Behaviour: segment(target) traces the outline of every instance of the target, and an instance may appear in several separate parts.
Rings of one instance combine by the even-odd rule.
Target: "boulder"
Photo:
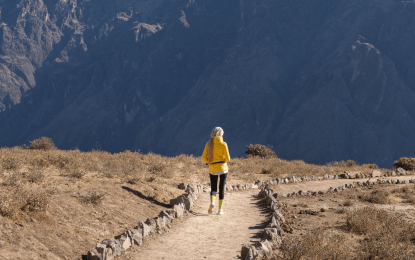
[[[179,217],[183,216],[184,212],[184,204],[178,204],[174,205],[173,209],[175,214],[175,218],[181,218]]]
[[[188,211],[193,207],[194,201],[193,197],[188,197],[190,198],[185,198],[184,203],[186,210]]]
[[[105,258],[100,257],[96,251],[95,249],[90,251],[87,254],[87,259],[90,260],[102,260]]]
[[[324,180],[329,180],[329,175],[327,174],[326,173],[323,177]]]
[[[146,224],[141,220],[140,219],[137,227],[137,230],[141,230],[142,234],[142,237],[145,237],[149,235],[149,229],[147,224]]]
[[[237,186],[236,184],[237,190],[242,190],[242,185],[241,184],[237,184]]]
[[[255,186],[254,185],[253,183],[250,183],[245,185],[246,189],[251,189]]]
[[[406,170],[402,169],[404,168],[399,167],[397,170],[398,174],[402,176],[403,176],[407,175]]]
[[[282,236],[281,231],[276,228],[265,228],[263,233],[262,235],[262,239],[272,242],[271,245],[272,249],[276,249],[282,242],[281,237]]]
[[[130,238],[131,240],[131,242],[134,246],[134,244],[139,246],[140,245],[142,244],[142,239],[143,241],[142,235],[138,230],[132,229],[134,230],[129,230],[126,232]]]
[[[345,172],[346,173],[343,173],[339,176],[343,179],[349,179],[349,175]]]
[[[276,220],[277,221],[281,224],[284,224],[285,223],[285,219],[283,215],[279,210],[275,210],[273,214],[273,216]]]
[[[131,247],[132,245],[130,237],[126,234],[128,233],[124,233],[124,234],[119,235],[114,238],[119,242],[119,243],[121,246],[121,251],[123,252]]]
[[[149,218],[144,222],[147,226],[148,230],[150,234],[153,233],[155,233],[156,227],[156,220],[152,218]],[[175,206],[177,206],[176,204]]]
[[[199,185],[198,185],[194,183],[189,183],[187,186],[186,191],[188,194],[193,193],[197,193],[195,194],[199,193]]]
[[[373,170],[371,174],[371,177],[381,177],[382,175],[382,173],[378,170]]]
[[[173,206],[177,204],[184,203],[185,198],[183,197],[177,197],[179,198],[171,199],[170,201],[170,205]]]
[[[105,259],[112,259],[117,256],[121,254],[122,250],[120,249],[122,248],[118,241],[114,239],[106,239],[101,242],[106,245],[105,256],[104,260]]]

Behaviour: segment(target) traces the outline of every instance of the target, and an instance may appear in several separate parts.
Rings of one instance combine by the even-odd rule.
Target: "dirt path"
[[[210,215],[206,214],[210,202],[208,193],[203,193],[199,198],[192,212],[193,216],[179,224],[167,233],[160,235],[150,245],[146,245],[137,252],[131,250],[124,255],[121,259],[181,259],[239,259],[241,245],[245,243],[251,243],[259,240],[256,235],[263,227],[260,225],[266,221],[266,216],[262,207],[254,195],[258,194],[259,190],[248,190],[250,191],[226,194],[224,206],[224,215],[217,215],[217,206],[214,210],[214,214]]]
[[[304,182],[292,183],[281,185],[273,185],[274,192],[278,193],[282,192],[283,193],[289,193],[296,192],[300,190],[305,191],[313,191],[326,190],[331,187],[335,188],[341,186],[345,184],[349,184],[355,182],[364,182],[370,179],[372,181],[376,181],[377,179],[394,180],[398,179],[403,180],[415,179],[415,175],[410,175],[406,176],[402,176],[375,178],[369,179],[371,178],[365,179],[338,179],[319,181]]]
[[[247,190],[249,191],[237,192],[226,195],[224,208],[225,214],[220,216],[215,214],[211,215],[206,214],[209,203],[209,193],[203,193],[199,198],[190,218],[174,227],[171,232],[159,235],[151,242],[127,252],[119,259],[169,259],[173,260],[180,259],[240,259],[240,254],[241,244],[250,243],[260,240],[257,236],[261,231],[266,220],[266,213],[259,202],[254,195],[258,194],[259,190]],[[333,188],[356,181],[365,181],[369,179],[337,179],[335,180],[330,180],[299,183],[293,183],[282,185],[274,185],[274,192],[280,192],[287,193],[301,190],[306,191],[310,190],[312,191],[325,190],[333,186]],[[382,179],[414,179],[415,176],[401,176],[397,177],[379,178]]]

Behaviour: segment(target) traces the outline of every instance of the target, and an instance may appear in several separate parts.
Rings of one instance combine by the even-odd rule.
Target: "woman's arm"
[[[203,152],[202,159],[205,163],[208,163],[207,155],[208,149],[208,144],[206,143],[205,147]]]
[[[224,160],[225,162],[229,162],[230,161],[230,157],[227,144],[225,142],[224,156],[225,156]]]

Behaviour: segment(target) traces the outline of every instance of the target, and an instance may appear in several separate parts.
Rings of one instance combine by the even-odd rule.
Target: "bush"
[[[79,198],[82,202],[87,203],[93,204],[95,205],[99,205],[103,200],[105,196],[105,194],[98,194],[97,192],[93,191],[92,192],[88,192],[90,193],[86,196],[80,196]]]
[[[371,203],[380,204],[386,204],[390,203],[389,192],[384,190],[375,190],[370,193],[359,196],[359,199],[363,200],[361,201],[366,201]]]
[[[267,158],[276,157],[275,152],[270,149],[266,146],[264,145],[256,144],[254,145],[250,144],[247,148],[245,152],[247,157],[256,157]]]
[[[41,150],[55,150],[56,148],[56,147],[51,138],[46,137],[42,137],[29,142],[30,143],[30,149]]]
[[[396,161],[394,163],[393,168],[396,169],[400,167],[408,171],[410,171],[415,170],[415,158],[411,158],[403,157]]]

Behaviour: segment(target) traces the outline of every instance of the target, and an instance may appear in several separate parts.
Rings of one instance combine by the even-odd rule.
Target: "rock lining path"
[[[173,260],[192,259],[240,259],[240,252],[242,244],[251,244],[255,241],[259,241],[258,234],[261,234],[264,227],[267,215],[258,199],[256,197],[260,190],[254,189],[226,194],[224,208],[225,214],[220,216],[215,214],[209,215],[206,214],[209,203],[209,193],[205,193],[201,194],[192,211],[192,216],[172,229],[171,232],[159,235],[150,243],[141,248],[136,248],[128,251],[117,259],[146,259],[150,260],[165,259]],[[335,188],[343,185],[359,181],[363,182],[370,179],[335,179],[333,180],[316,181],[293,183],[273,186],[275,192],[289,193],[300,190],[307,191],[313,191],[326,190],[331,187]],[[374,178],[370,180],[374,181],[378,179],[397,179],[404,180],[415,179],[414,175],[407,176]]]

